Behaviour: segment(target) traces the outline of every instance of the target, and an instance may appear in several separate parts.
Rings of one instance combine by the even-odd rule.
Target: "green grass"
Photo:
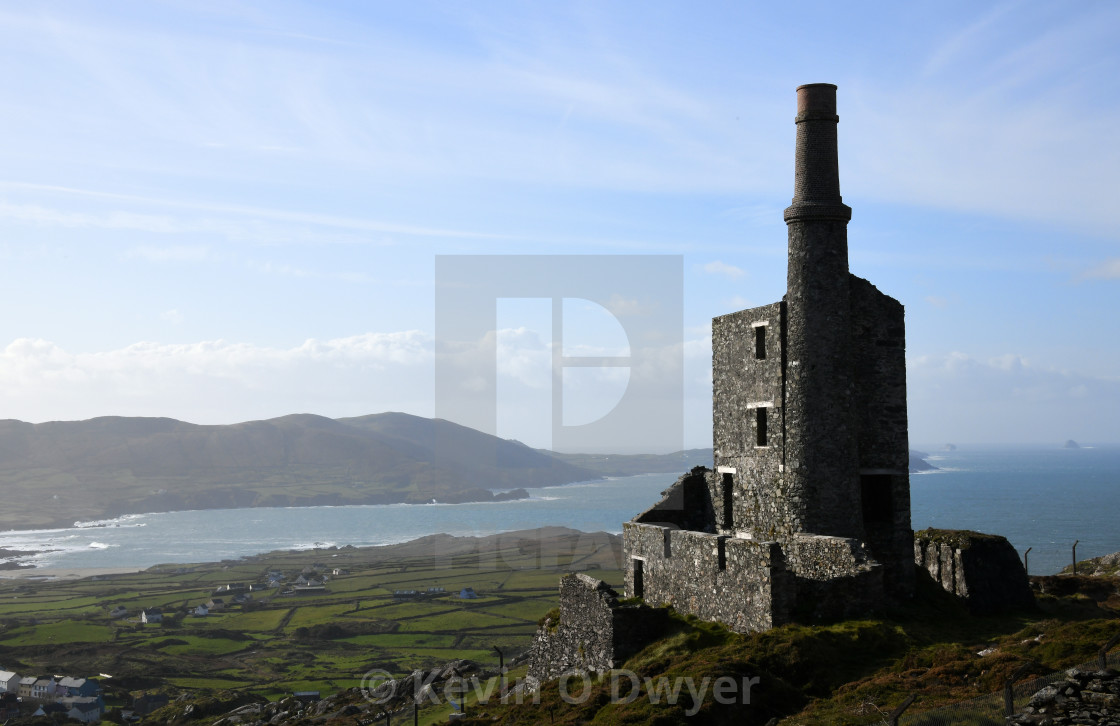
[[[163,652],[172,655],[211,655],[226,654],[243,650],[256,645],[251,641],[232,640],[221,638],[202,638],[190,636],[175,636],[174,639],[185,641],[184,645],[172,645],[161,648]]]
[[[67,620],[22,627],[0,634],[0,643],[9,648],[24,646],[50,646],[77,643],[102,643],[110,641],[114,635],[112,629],[104,625],[96,625]]]
[[[457,610],[441,613],[432,616],[401,621],[400,626],[401,631],[407,632],[426,631],[460,631],[485,629],[496,626],[513,625],[513,621],[487,613],[484,609],[479,608],[467,610]]]
[[[392,548],[345,548],[341,550],[273,553],[232,563],[161,566],[146,571],[90,580],[55,582],[0,580],[0,644],[6,660],[32,672],[63,672],[81,675],[112,673],[108,696],[126,703],[130,694],[163,686],[173,692],[185,690],[213,696],[229,689],[280,698],[296,690],[321,690],[325,695],[359,685],[363,673],[381,667],[399,675],[466,657],[491,668],[497,665],[496,644],[510,657],[530,645],[539,615],[557,604],[560,569],[530,570],[537,555],[519,556],[514,548],[495,553],[392,557]],[[330,578],[327,595],[308,598],[256,593],[249,611],[238,606],[204,617],[177,614],[209,599],[214,588],[228,582],[259,583],[269,569],[281,569],[291,580],[312,561],[347,569],[353,574]],[[391,592],[396,589],[424,589],[438,585],[447,588],[446,596],[395,603]],[[178,623],[141,626],[135,622],[141,607],[159,606]],[[119,604],[130,609],[126,620],[109,621],[107,613]],[[467,585],[483,594],[476,600],[458,600],[458,590]]]

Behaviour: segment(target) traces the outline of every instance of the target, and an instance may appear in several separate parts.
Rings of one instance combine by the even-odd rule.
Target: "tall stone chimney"
[[[784,468],[791,495],[799,504],[802,531],[855,538],[862,534],[855,423],[850,411],[853,393],[849,277],[847,254],[847,224],[852,214],[840,196],[837,151],[836,85],[810,84],[797,87],[796,153],[793,201],[783,214],[788,230],[786,381],[786,446]]]

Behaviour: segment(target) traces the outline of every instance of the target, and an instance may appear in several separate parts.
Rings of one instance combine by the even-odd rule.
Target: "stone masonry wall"
[[[617,604],[617,594],[604,583],[581,573],[576,573],[560,578],[560,615],[558,624],[547,620],[539,630],[531,650],[529,673],[541,681],[547,681],[573,669],[603,673],[610,670],[615,663],[612,608]]]
[[[669,603],[679,612],[691,614],[705,620],[721,622],[736,632],[751,632],[765,630],[789,621],[795,596],[793,575],[787,570],[780,544],[630,522],[623,525],[624,550],[627,560],[624,564],[626,594],[635,596],[635,560],[641,560],[644,601],[655,606]]]
[[[914,557],[916,564],[922,567],[947,591],[962,599],[972,612],[980,614],[1034,607],[1034,600],[1026,573],[1016,551],[1004,537],[963,530],[948,530],[926,529],[914,534]]]
[[[572,573],[560,578],[560,611],[558,622],[548,618],[539,628],[530,651],[528,675],[539,682],[548,681],[570,671],[604,673],[620,665],[643,646],[663,634],[669,622],[668,612],[643,606],[620,606],[617,593],[603,582],[580,573]]]
[[[865,541],[874,556],[883,565],[886,590],[897,598],[905,599],[914,592],[914,569],[911,562],[913,547],[910,501],[908,425],[907,417],[904,308],[898,301],[884,294],[867,281],[853,275],[850,279],[852,316],[853,412],[856,419],[860,475],[871,475],[890,485],[871,488],[870,495],[887,501],[862,501]],[[860,495],[867,498],[869,491],[863,490]]]
[[[1076,724],[1093,724],[1101,726],[1120,724],[1120,673],[1110,669],[1101,671],[1086,672],[1075,669],[1069,669],[1064,680],[1045,687],[1033,694],[1025,708],[1007,719],[1008,726],[1072,726]]]
[[[793,615],[799,621],[807,621],[862,616],[881,607],[884,601],[883,568],[869,554],[862,543],[855,539],[806,534],[797,534],[786,548],[787,564],[795,576],[796,590],[796,606]]]
[[[793,534],[797,517],[793,502],[781,496],[785,437],[783,360],[784,354],[784,304],[780,302],[713,318],[713,436],[716,472],[711,485],[711,497],[719,529],[726,534],[748,532],[761,539],[778,539]],[[732,515],[729,522],[723,506],[723,474],[733,469]],[[766,446],[758,446],[758,408],[764,403],[766,422]],[[757,328],[763,328],[763,351],[756,350]]]

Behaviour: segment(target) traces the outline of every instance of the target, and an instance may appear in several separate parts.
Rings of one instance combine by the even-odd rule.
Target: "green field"
[[[496,667],[495,645],[511,657],[529,647],[539,617],[557,604],[559,575],[576,568],[620,586],[618,537],[553,531],[530,541],[526,532],[481,539],[457,538],[385,547],[280,552],[221,563],[158,566],[143,572],[64,581],[0,579],[0,668],[24,674],[57,673],[100,678],[110,704],[124,704],[129,696],[152,690],[204,692],[231,689],[252,692],[274,699],[298,690],[319,690],[326,694],[360,685],[362,674],[377,667],[399,675],[466,657]],[[308,596],[284,595],[280,589],[253,591],[251,602],[199,617],[187,612],[214,596],[230,601],[229,593],[213,594],[224,583],[264,584],[269,570],[280,570],[293,582],[307,567],[327,577],[326,592]],[[140,624],[140,610],[160,607],[166,616],[162,624]],[[394,590],[417,590],[426,594],[413,600],[394,598]],[[128,609],[127,617],[111,620],[108,613],[118,605]],[[478,599],[459,599],[462,587],[474,588]],[[445,587],[445,593],[426,595],[433,587]]]

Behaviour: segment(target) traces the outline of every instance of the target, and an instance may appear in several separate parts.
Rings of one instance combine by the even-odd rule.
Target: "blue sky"
[[[201,423],[227,423],[304,411],[339,417],[394,409],[432,415],[433,275],[436,254],[674,254],[684,259],[685,446],[710,444],[710,317],[778,299],[785,288],[785,227],[780,214],[792,195],[795,86],[812,81],[838,84],[841,186],[854,215],[849,228],[851,270],[906,304],[912,443],[1120,441],[1120,175],[1119,5],[1112,3],[703,3],[243,3],[230,1],[6,4],[0,8],[0,394],[5,416],[34,422],[106,415],[165,415]],[[501,373],[509,400],[499,433],[548,446],[546,429],[524,401],[540,402],[549,353],[537,306],[503,309]]]

